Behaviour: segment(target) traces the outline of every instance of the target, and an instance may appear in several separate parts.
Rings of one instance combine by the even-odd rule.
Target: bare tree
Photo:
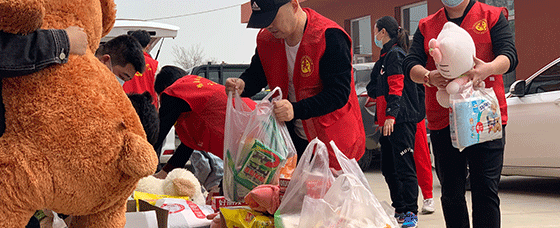
[[[200,44],[195,44],[197,45],[191,45],[189,49],[187,49],[184,47],[174,46],[173,49],[173,54],[176,58],[175,63],[179,65],[184,69],[188,69],[194,66],[200,65],[204,63],[203,60],[205,57],[203,53],[204,51]]]

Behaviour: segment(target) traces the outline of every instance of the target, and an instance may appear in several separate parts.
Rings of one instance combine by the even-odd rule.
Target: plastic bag
[[[349,159],[341,153],[331,140],[331,145],[342,168],[342,174],[335,178],[329,167],[329,161],[327,148],[320,140],[314,139],[308,146],[295,170],[283,200],[275,215],[275,226],[285,228],[306,227],[377,227],[382,228],[399,226],[393,216],[388,214],[374,196],[364,175],[355,159]]]
[[[453,146],[461,151],[465,148],[472,145],[484,142],[502,138],[502,125],[500,108],[497,97],[494,92],[493,88],[484,88],[476,89],[472,87],[472,82],[469,82],[460,93],[450,95],[450,112],[449,116],[450,120],[450,132]]]
[[[367,203],[368,210],[373,213],[374,218],[374,222],[376,226],[387,227],[382,224],[388,224],[393,227],[398,227],[398,223],[394,218],[394,211],[387,213],[387,208],[392,208],[383,205],[378,201],[373,192],[365,175],[357,162],[355,158],[349,159],[345,154],[341,152],[335,144],[334,141],[330,141],[330,144],[341,167],[344,174],[350,174],[356,177],[370,194],[364,197],[362,203]]]
[[[285,124],[276,120],[273,111],[273,102],[281,99],[282,94],[279,88],[277,87],[256,105],[255,109],[251,111],[236,93],[234,99],[232,93],[228,94],[228,101],[227,105],[224,138],[224,179],[223,183],[224,196],[234,202],[241,202],[248,192],[258,185],[273,183],[278,178],[279,172],[286,162],[286,159],[296,154],[296,151]],[[270,101],[270,99],[277,91],[279,95]],[[235,99],[235,107],[232,100]]]
[[[325,144],[316,138],[310,142],[302,156],[293,174],[282,201],[278,209],[275,214],[275,226],[289,228],[298,227],[302,210],[303,202],[306,195],[308,195],[312,198],[320,199],[324,196],[334,181],[334,177],[329,167],[329,163],[328,152]]]

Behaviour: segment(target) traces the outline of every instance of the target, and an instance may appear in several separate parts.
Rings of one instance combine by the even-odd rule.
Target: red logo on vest
[[[302,57],[301,66],[301,75],[302,77],[306,77],[310,76],[313,72],[313,63],[312,59],[308,56],[307,55]]]
[[[480,34],[486,34],[484,33],[488,32],[488,23],[486,19],[482,19],[474,24],[473,29],[475,33]]]

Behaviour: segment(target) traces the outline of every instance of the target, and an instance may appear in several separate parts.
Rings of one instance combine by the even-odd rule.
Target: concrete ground
[[[560,179],[527,177],[508,177],[502,176],[499,193],[501,201],[502,228],[537,228],[560,227]],[[419,214],[419,222],[418,227],[423,228],[433,228],[445,227],[440,199],[441,195],[441,187],[434,171],[434,179],[433,192],[436,209],[435,213],[427,215]],[[391,204],[388,188],[386,184],[379,168],[379,161],[374,161],[374,167],[364,172],[368,180],[375,195],[380,202],[385,201]],[[470,191],[467,191],[466,197],[470,213],[471,198]],[[419,190],[419,208],[421,208],[423,199]]]

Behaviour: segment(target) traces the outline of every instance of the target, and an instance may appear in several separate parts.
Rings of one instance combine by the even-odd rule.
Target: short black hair
[[[155,107],[152,103],[152,97],[149,92],[145,92],[141,94],[133,93],[127,95],[136,111],[139,117],[147,137],[148,142],[153,146],[157,142],[159,131],[159,127],[160,121]]]
[[[111,57],[111,63],[114,65],[118,65],[124,67],[129,63],[132,64],[136,71],[143,73],[145,69],[145,60],[142,48],[137,40],[131,36],[127,35],[121,35],[112,39],[100,46],[96,52],[96,56],[101,56],[107,54]]]
[[[136,38],[143,48],[147,47],[151,39],[151,35],[145,30],[135,30],[133,31],[128,31],[127,34],[132,36],[132,37]]]
[[[187,75],[187,72],[181,68],[175,66],[169,65],[165,65],[167,66],[162,67],[160,71],[157,75],[155,80],[154,87],[156,93],[159,94],[164,91],[167,87],[171,86],[174,82],[186,75]]]

